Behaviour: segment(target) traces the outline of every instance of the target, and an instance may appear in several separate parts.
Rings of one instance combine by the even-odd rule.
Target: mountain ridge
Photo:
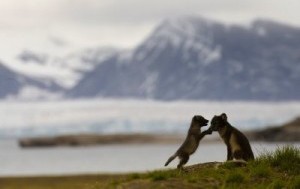
[[[235,25],[228,25],[201,17],[185,16],[166,19],[159,24],[147,38],[134,48],[126,51],[120,50],[106,50],[102,48],[96,48],[82,51],[61,57],[53,57],[43,54],[36,54],[30,51],[25,51],[16,56],[26,64],[38,61],[40,69],[53,67],[65,72],[60,76],[49,78],[33,77],[25,76],[38,83],[33,85],[50,92],[59,93],[61,98],[94,98],[98,97],[154,99],[159,100],[280,100],[300,100],[300,90],[296,87],[300,85],[300,28],[264,19],[255,20],[249,26]],[[41,82],[56,85],[56,89],[39,86]],[[9,90],[7,94],[15,96],[20,90]],[[8,95],[0,95],[1,99]],[[21,84],[14,83],[21,88]]]
[[[20,98],[20,99],[24,98],[28,99],[37,98],[48,98],[50,93],[50,91],[60,93],[62,89],[60,86],[48,80],[42,80],[42,81],[31,78],[19,73],[12,70],[7,67],[0,61],[0,99],[9,98]],[[34,92],[35,93],[33,97],[29,97],[24,93],[28,93],[29,92],[25,90],[30,90]]]
[[[159,25],[150,36],[134,49],[131,59],[125,64],[119,64],[117,60],[112,59],[101,65],[84,78],[72,89],[67,93],[67,97],[105,97],[128,98],[146,98],[162,100],[198,99],[211,100],[299,100],[300,92],[298,88],[300,77],[299,55],[300,49],[300,29],[282,24],[275,24],[277,22],[257,20],[249,28],[236,25],[228,26],[220,23],[199,18],[190,18],[186,21],[168,20]]]

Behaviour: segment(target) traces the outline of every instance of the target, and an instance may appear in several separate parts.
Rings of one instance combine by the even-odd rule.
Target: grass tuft
[[[227,176],[226,181],[226,183],[242,183],[245,179],[244,175],[241,175],[243,174],[236,172],[232,172],[234,173],[231,173]]]
[[[131,173],[133,174],[129,175],[129,179],[134,180],[136,179],[140,179],[141,177],[141,175],[137,173]]]
[[[291,185],[291,189],[299,189],[300,187],[300,176],[298,176],[292,181]]]
[[[248,166],[249,170],[251,176],[257,178],[269,178],[271,176],[272,172],[272,171],[269,165],[263,162],[259,163],[260,164],[255,164],[251,162],[250,162]]]
[[[178,171],[176,170],[171,170],[169,171],[155,171],[148,173],[148,178],[149,176],[152,181],[157,181],[166,180],[166,179],[178,176]]]
[[[281,180],[277,179],[278,180],[274,180],[267,188],[268,189],[283,189],[285,187],[285,183]]]
[[[281,171],[283,171],[287,173],[295,175],[299,175],[300,173],[300,149],[293,146],[285,146],[280,148],[279,149],[278,147],[274,153],[267,152],[263,154],[256,159],[256,163],[259,164],[264,164],[277,168]]]
[[[227,169],[233,169],[237,167],[240,167],[233,161],[228,161],[224,163],[219,167],[221,167]]]

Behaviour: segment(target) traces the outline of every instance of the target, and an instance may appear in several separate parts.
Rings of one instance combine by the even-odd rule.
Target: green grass
[[[263,163],[259,163],[255,165],[248,165],[248,166],[250,170],[250,175],[254,178],[266,178],[264,179],[270,178],[270,177],[272,174],[272,169],[267,164]]]
[[[296,176],[298,177],[294,177],[296,178],[292,180],[291,185],[291,189],[299,189],[300,187],[300,175]]]
[[[237,188],[274,189],[286,188],[291,189],[296,189],[300,188],[300,149],[292,146],[286,146],[282,148],[278,148],[275,152],[265,152],[254,160],[243,166],[237,166],[236,164],[228,162],[216,168],[214,165],[197,168],[190,172],[180,171],[175,169],[171,170],[161,170],[144,173],[138,173],[119,175],[96,175],[61,177],[46,177],[24,178],[0,178],[0,189],[7,189],[83,189],[120,188],[124,189],[131,188],[141,188],[146,189],[159,188],[183,189],[204,188],[210,189],[211,188],[233,189]]]
[[[226,179],[226,183],[243,183],[243,182],[245,179],[244,174],[239,173],[235,172],[228,174]]]
[[[267,186],[267,189],[283,189],[285,186],[285,182],[281,180],[277,179],[275,180],[271,183],[271,184]]]
[[[294,175],[299,175],[300,173],[300,149],[292,146],[284,146],[286,147],[278,148],[274,153],[268,152],[266,152],[258,157],[256,161],[261,164],[265,164],[269,166],[274,168],[278,168],[281,171]]]

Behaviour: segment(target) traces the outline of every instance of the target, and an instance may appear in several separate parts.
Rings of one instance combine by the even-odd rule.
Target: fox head
[[[210,126],[209,130],[216,131],[220,130],[221,129],[226,126],[227,122],[228,124],[227,119],[227,115],[224,113],[220,114],[222,115],[216,115],[212,118],[211,122],[211,126]]]

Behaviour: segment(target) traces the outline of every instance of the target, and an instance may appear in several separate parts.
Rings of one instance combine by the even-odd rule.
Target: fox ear
[[[223,114],[222,112],[221,117],[224,121],[227,121],[227,115],[224,113]]]
[[[192,122],[195,122],[196,120],[196,115],[194,115],[192,119]]]

